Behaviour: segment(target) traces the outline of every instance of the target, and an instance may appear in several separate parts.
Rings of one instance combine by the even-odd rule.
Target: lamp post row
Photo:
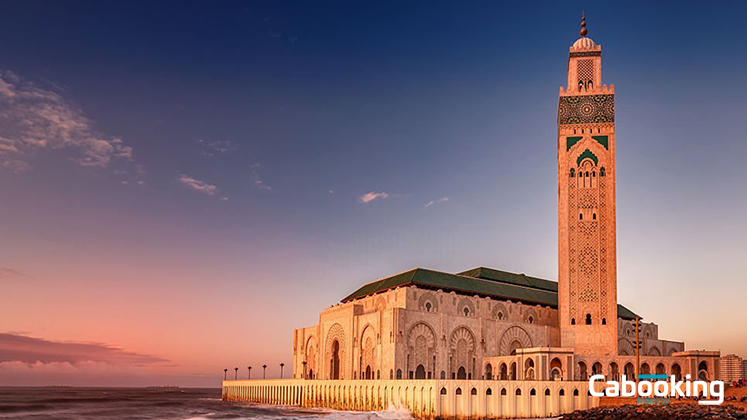
[[[280,378],[282,379],[284,375],[284,369],[285,363],[280,363]],[[247,370],[247,379],[251,380],[251,373],[252,367],[248,365]],[[263,371],[263,379],[266,379],[266,371],[267,365],[262,365]],[[235,375],[235,380],[239,379],[238,378],[238,373],[239,367],[234,367]],[[223,369],[224,375],[224,380],[228,379],[227,378],[227,374],[228,370],[229,369],[225,368]],[[304,363],[304,371],[305,369],[306,361],[302,363]]]

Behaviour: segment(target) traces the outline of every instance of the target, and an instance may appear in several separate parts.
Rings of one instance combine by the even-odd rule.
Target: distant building
[[[730,354],[720,358],[720,379],[728,383],[747,377],[747,360],[744,360],[740,357],[734,354]]]

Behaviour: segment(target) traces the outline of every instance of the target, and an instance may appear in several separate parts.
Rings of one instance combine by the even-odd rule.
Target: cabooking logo
[[[684,380],[677,380],[673,374],[670,378],[664,374],[642,374],[638,376],[639,382],[628,381],[626,375],[622,375],[622,381],[606,381],[607,386],[601,392],[596,390],[595,386],[604,381],[604,375],[594,375],[589,378],[589,389],[592,396],[599,397],[638,397],[638,403],[664,405],[669,404],[669,398],[705,397],[710,399],[697,401],[701,405],[721,405],[724,400],[724,381],[713,381],[709,383],[701,380],[691,381],[691,375],[686,375]]]

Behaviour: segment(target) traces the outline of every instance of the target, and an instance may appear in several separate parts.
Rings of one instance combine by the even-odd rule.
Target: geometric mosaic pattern
[[[559,97],[558,120],[560,125],[568,124],[599,123],[614,122],[614,94],[601,94],[599,95],[563,96]]]

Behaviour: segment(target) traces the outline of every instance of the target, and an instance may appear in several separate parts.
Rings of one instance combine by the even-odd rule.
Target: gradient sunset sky
[[[615,84],[617,129],[618,290],[620,302],[658,325],[661,338],[686,341],[686,349],[710,349],[747,356],[747,221],[747,33],[744,29],[746,2],[611,2],[383,1],[269,2],[3,1],[0,24],[0,385],[146,385],[219,386],[223,369],[269,366],[268,376],[279,376],[279,362],[292,363],[292,329],[317,323],[317,314],[364,283],[417,266],[452,272],[483,266],[557,279],[556,119],[558,87],[565,84],[568,48],[577,38],[581,11],[585,9],[590,37],[603,46],[603,82]]]

